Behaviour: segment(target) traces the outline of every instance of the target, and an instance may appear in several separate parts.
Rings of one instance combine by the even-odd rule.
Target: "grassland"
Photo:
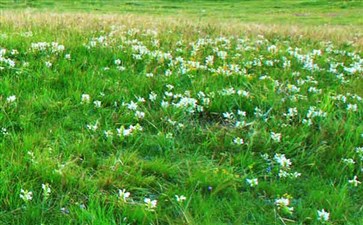
[[[113,0],[74,1],[62,0],[57,1],[45,0],[3,0],[0,4],[0,9],[35,9],[43,11],[54,10],[60,12],[77,12],[108,13],[147,15],[151,15],[159,17],[171,16],[183,18],[192,17],[194,21],[203,20],[208,20],[211,18],[233,22],[248,22],[274,24],[278,23],[287,24],[324,25],[324,24],[335,25],[363,25],[362,12],[363,5],[362,1],[321,0],[317,1],[313,0],[287,0],[241,1],[235,0],[215,1],[167,0],[141,0],[137,1]]]
[[[72,4],[68,1],[1,1],[0,22],[0,224],[363,224],[363,123],[363,65],[361,20],[357,15],[362,9],[360,1],[197,1],[88,1]],[[347,17],[343,20],[324,16],[330,14]],[[206,11],[195,11],[196,6]]]

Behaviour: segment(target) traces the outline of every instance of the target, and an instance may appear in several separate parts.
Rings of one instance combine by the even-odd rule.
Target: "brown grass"
[[[197,19],[184,18],[180,16],[154,16],[130,14],[102,14],[80,13],[51,13],[28,10],[20,11],[8,11],[0,11],[0,27],[7,27],[18,30],[32,30],[38,28],[45,29],[49,29],[60,34],[63,34],[76,31],[83,32],[107,29],[112,25],[130,27],[143,29],[144,28],[151,28],[159,30],[176,30],[181,31],[185,34],[200,33],[208,33],[216,35],[245,35],[249,36],[262,35],[267,37],[276,36],[289,36],[294,39],[306,38],[315,41],[331,41],[337,44],[349,42],[353,43],[359,50],[363,50],[363,30],[361,26],[321,25],[322,26],[294,25],[281,25],[283,24],[268,25],[253,23],[242,23],[232,19],[227,22],[217,20],[212,18],[195,21]]]

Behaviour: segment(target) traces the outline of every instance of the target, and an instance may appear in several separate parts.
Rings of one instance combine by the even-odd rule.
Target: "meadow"
[[[279,224],[363,224],[363,60],[362,20],[359,16],[363,8],[361,1],[99,1],[5,1],[0,4],[0,224]]]

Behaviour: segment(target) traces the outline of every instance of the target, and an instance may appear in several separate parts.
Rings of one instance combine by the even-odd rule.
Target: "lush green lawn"
[[[303,24],[316,25],[321,24],[348,25],[363,25],[363,20],[361,15],[363,14],[363,2],[359,0],[344,1],[342,0],[286,0],[242,1],[232,0],[218,1],[166,0],[155,0],[151,1],[143,0],[138,1],[134,0],[109,0],[105,1],[101,0],[72,1],[64,0],[53,1],[47,0],[4,0],[0,2],[0,8],[9,9],[26,9],[24,8],[38,9],[44,11],[54,10],[64,12],[75,11],[107,13],[120,13],[125,14],[134,13],[144,15],[171,16],[190,17],[200,20],[204,20],[212,18],[224,20],[228,20],[232,19],[237,21],[262,23]]]
[[[191,1],[118,1],[119,8],[110,7],[117,1],[69,4],[69,1],[26,1],[17,1],[20,8],[31,6],[46,11],[50,6],[67,14],[35,13],[21,9],[1,12],[0,30],[0,224],[302,224],[363,224],[363,123],[363,54],[358,49],[356,41],[336,40],[329,42],[329,35],[322,42],[313,36],[289,36],[278,31],[261,35],[211,25],[213,11],[226,22],[236,23],[230,12],[236,10],[236,17],[246,14],[241,20],[247,21],[258,18],[258,22],[277,21],[285,16],[299,24],[326,23],[322,16],[318,22],[295,17],[293,13],[306,11],[314,15],[321,15],[333,9],[340,13],[362,10],[357,1],[305,1],[251,1],[202,1],[191,4]],[[137,11],[141,14],[110,16],[70,13],[74,11],[94,11],[97,7],[106,12]],[[330,19],[333,24],[354,24],[356,29],[361,22],[355,13],[344,21]],[[2,7],[14,9],[14,1],[2,1]],[[180,17],[188,15],[188,22],[180,21],[175,12],[181,12]],[[196,12],[193,6],[205,6],[206,12]],[[287,12],[275,15],[267,10]],[[283,2],[286,7],[277,9],[279,2]],[[208,23],[200,22],[205,13]]]

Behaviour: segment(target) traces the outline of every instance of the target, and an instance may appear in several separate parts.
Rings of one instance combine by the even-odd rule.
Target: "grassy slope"
[[[356,59],[343,53],[326,52],[329,44],[272,33],[267,35],[268,40],[256,36],[257,32],[246,33],[252,40],[245,40],[244,47],[251,46],[251,51],[236,50],[237,42],[232,35],[245,38],[240,32],[202,23],[194,24],[173,18],[171,25],[165,25],[165,20],[146,16],[139,18],[132,16],[92,16],[85,14],[35,14],[23,14],[13,17],[4,12],[2,17],[0,47],[8,49],[5,57],[15,60],[17,67],[0,70],[0,104],[1,108],[0,127],[7,128],[9,135],[2,134],[0,145],[1,151],[0,220],[2,224],[119,224],[125,217],[137,223],[184,224],[276,224],[291,223],[318,224],[316,210],[324,208],[330,212],[332,224],[362,224],[362,188],[352,186],[348,182],[355,174],[362,182],[362,162],[354,149],[362,145],[362,102],[350,97],[347,93],[363,95],[361,74],[350,75],[341,67],[337,68],[350,83],[345,84],[333,73],[325,71],[313,72],[302,68],[302,64],[288,54],[288,46],[301,48],[304,54],[311,53],[313,49],[323,49],[323,56],[316,58],[315,63],[327,70],[330,62],[343,62],[347,67]],[[127,40],[138,39],[151,50],[159,50],[204,64],[206,55],[215,54],[214,68],[237,64],[248,70],[247,75],[224,76],[190,67],[189,76],[179,74],[177,65],[170,67],[176,73],[169,77],[163,75],[169,66],[165,62],[146,58],[140,61],[134,60]],[[169,83],[174,85],[173,93],[183,93],[187,90],[202,104],[197,92],[217,93],[204,112],[191,115],[178,108],[161,109],[160,103]],[[259,156],[267,152],[271,158],[277,153],[283,153],[292,160],[292,170],[303,173],[297,180],[278,178],[276,162],[270,165]],[[106,139],[102,130],[115,130],[122,125],[128,126],[140,122],[144,131],[124,140],[116,136]],[[30,51],[31,42],[56,41],[65,45],[65,51],[60,53]],[[244,128],[233,128],[233,123],[223,119],[223,112],[236,112],[238,108],[247,112],[246,121],[254,123]],[[190,42],[196,43],[200,37],[209,37],[215,42],[221,34],[231,40],[231,47],[220,42],[202,47],[193,57]],[[326,119],[316,118],[312,127],[302,124],[308,110],[313,105],[329,113]],[[291,204],[295,209],[292,215],[285,214],[274,205],[274,200],[286,193],[292,195]],[[143,96],[148,102],[139,104],[139,109],[146,113],[145,119],[136,119],[133,112],[120,104],[136,100],[136,96]],[[292,67],[285,70],[279,62],[274,66],[257,66],[250,63],[261,56],[265,59],[291,59]],[[92,37],[107,36],[109,47],[98,46],[87,49],[83,44],[89,44]],[[156,212],[148,212],[142,204],[144,196],[159,200]],[[230,87],[250,92],[252,98],[244,98],[236,94],[224,95],[219,92]],[[347,104],[331,98],[339,94],[347,96],[349,103],[358,105],[358,112],[346,111]],[[120,188],[129,190],[134,203],[123,203],[116,197]],[[302,95],[309,100],[292,101],[291,85],[300,86]],[[33,200],[25,203],[19,196],[21,188],[33,191]],[[283,114],[291,107],[298,107],[299,115],[290,122]],[[253,114],[258,106],[265,112],[272,108],[267,122]],[[227,62],[220,60],[212,50],[215,46],[228,52]],[[41,183],[50,183],[52,192],[47,200],[42,197]],[[356,51],[353,46],[342,43],[338,41],[335,50]],[[278,143],[269,138],[271,131],[282,133],[282,141]],[[259,178],[259,185],[253,189],[247,185],[246,178]],[[89,93],[92,99],[91,104],[80,104],[82,93]],[[291,74],[297,71],[301,72],[300,79],[309,81],[301,86]],[[100,127],[96,132],[88,131],[86,125],[98,121]],[[127,70],[120,72],[114,62],[119,57]],[[184,129],[178,129],[164,118],[167,117],[184,125]],[[151,90],[159,95],[155,104],[147,98]],[[187,202],[176,203],[174,194],[187,196]],[[239,146],[233,144],[234,137],[242,137],[246,144]],[[276,55],[266,50],[274,43],[280,51]],[[18,99],[10,105],[5,99],[14,93]],[[354,158],[356,165],[347,165],[341,158]],[[159,35],[145,34],[147,28],[158,29]],[[102,107],[98,109],[94,107],[92,100],[102,100]],[[308,91],[311,85],[322,90],[321,94]],[[141,29],[140,33],[122,32],[136,27]],[[183,40],[180,53],[176,51],[177,40]],[[115,24],[117,32],[108,37],[111,27]],[[160,40],[160,46],[152,46],[152,39]],[[19,55],[10,55],[11,49],[18,49]],[[149,79],[144,75],[152,71],[155,76]],[[270,75],[268,80],[259,80],[261,75]],[[54,63],[49,69],[45,65],[46,60]],[[66,53],[71,53],[71,61],[64,58]],[[26,31],[32,31],[34,36],[26,37]],[[29,67],[23,66],[22,62],[29,62]],[[167,133],[173,133],[173,138],[169,139]],[[166,9],[158,12],[165,16]],[[311,82],[311,75],[318,83]],[[283,104],[281,98],[289,98]],[[86,210],[79,208],[84,203]]]

